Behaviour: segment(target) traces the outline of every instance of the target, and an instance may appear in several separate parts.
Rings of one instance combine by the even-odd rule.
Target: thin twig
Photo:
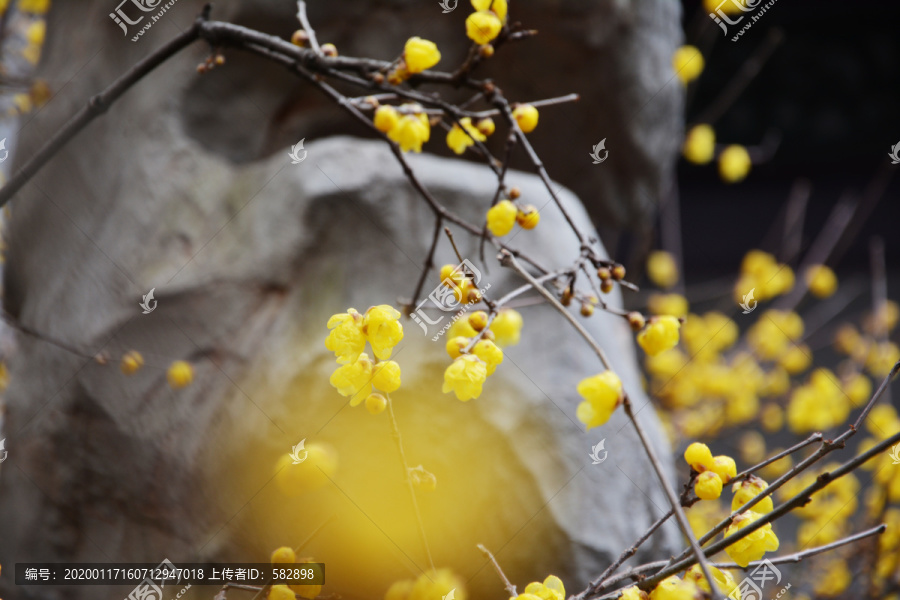
[[[321,55],[322,51],[317,39],[314,29],[311,27],[307,17],[306,8],[306,2],[302,0],[297,0],[298,10],[297,17],[302,27],[308,36],[310,46],[315,53]]]
[[[690,525],[679,500],[674,490],[668,480],[657,457],[649,439],[634,414],[630,400],[626,393],[623,403],[623,408],[640,439],[644,449],[661,483],[683,533],[688,540],[696,558],[699,562],[703,574],[710,586],[713,600],[718,600],[721,595],[714,581],[707,558],[702,549]]]
[[[873,536],[882,534],[886,529],[886,525],[882,524],[872,528],[846,537],[831,543],[791,554],[765,559],[770,564],[779,564],[798,563],[805,559]],[[605,587],[609,587],[627,579],[639,579],[643,573],[657,569],[665,564],[665,561],[656,561],[640,565],[618,575],[609,581]],[[766,563],[762,561],[752,561],[745,568],[733,562],[711,562],[711,566],[721,569],[751,569]],[[617,590],[612,593],[597,597],[597,600],[603,600],[617,597],[622,590]]]
[[[500,254],[500,262],[505,266],[511,266],[521,276],[549,301],[551,305],[555,308],[572,324],[582,337],[586,340],[607,370],[612,370],[611,364],[602,348],[597,343],[594,339],[564,306],[539,282],[521,266],[512,254],[503,249]]]
[[[192,26],[140,61],[100,93],[90,98],[84,107],[52,135],[42,147],[26,161],[22,167],[0,190],[0,207],[4,206],[54,155],[93,120],[106,112],[117,99],[145,76],[180,51],[198,39],[202,15]]]
[[[443,224],[443,216],[437,215],[435,222],[435,227],[431,244],[427,254],[424,266],[410,301],[406,306],[404,311],[407,316],[411,314],[417,303],[418,298],[421,293],[425,281],[430,271],[434,265],[433,259],[440,236]]]
[[[501,579],[507,592],[511,598],[515,598],[518,595],[515,587],[508,579],[492,553],[482,544],[477,544],[477,548],[484,554],[486,555]]]
[[[388,410],[392,428],[392,435],[395,440],[400,457],[404,473],[404,478],[408,488],[414,511],[415,516],[426,554],[432,571],[434,571],[435,567],[420,512],[415,492],[409,472],[410,471],[403,447],[401,436],[393,409],[393,402],[389,394],[386,394]]]

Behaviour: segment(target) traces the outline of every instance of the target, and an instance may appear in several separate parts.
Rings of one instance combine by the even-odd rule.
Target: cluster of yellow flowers
[[[523,321],[521,316],[517,311],[510,309],[500,309],[488,327],[489,316],[483,311],[477,311],[453,324],[449,330],[446,351],[453,361],[444,372],[443,393],[453,392],[459,400],[466,401],[479,397],[487,377],[494,373],[503,360],[503,352],[501,348],[518,342]]]
[[[305,585],[293,584],[291,585],[274,585],[270,589],[266,600],[295,600],[296,596],[309,599],[315,599],[320,593],[323,585]],[[311,557],[297,558],[295,552],[292,548],[285,546],[273,551],[270,559],[271,565],[306,565],[315,571],[319,571],[318,563]],[[317,576],[322,574],[317,572]]]
[[[695,480],[694,491],[699,498],[705,500],[713,500],[719,498],[724,484],[728,483],[737,475],[736,464],[734,459],[726,455],[712,456],[710,449],[704,443],[694,442],[688,446],[684,454],[685,461],[698,474]]]
[[[682,149],[682,153],[686,160],[697,165],[704,165],[709,163],[716,157],[716,137],[714,129],[710,125],[701,123],[691,127],[686,136]],[[722,149],[718,156],[718,168],[721,179],[727,183],[736,183],[746,178],[752,168],[752,160],[748,151],[743,145],[731,144]]]
[[[343,364],[331,374],[330,382],[340,394],[350,398],[350,405],[355,407],[365,400],[367,409],[373,414],[381,413],[387,405],[387,399],[380,393],[373,393],[373,387],[387,394],[396,391],[401,386],[401,372],[398,362],[389,360],[393,349],[403,338],[403,327],[399,321],[400,313],[389,305],[380,305],[369,308],[364,315],[351,308],[347,312],[333,315],[327,323],[330,332],[325,341],[326,348],[334,352],[338,363]],[[372,361],[364,351],[367,340],[377,361]]]
[[[167,380],[170,386],[174,389],[180,389],[192,384],[194,374],[193,367],[188,361],[178,360],[171,363],[167,370]],[[127,376],[133,375],[141,369],[144,365],[144,359],[141,353],[135,350],[128,350],[122,357],[120,361],[120,369],[123,374]]]
[[[787,265],[778,263],[773,255],[760,250],[751,250],[745,255],[740,268],[740,276],[734,288],[734,297],[736,302],[741,302],[744,295],[753,289],[755,300],[765,301],[789,292],[794,287],[795,279],[793,270]]]
[[[565,600],[566,597],[563,582],[557,576],[551,575],[545,578],[543,582],[532,582],[527,585],[522,593],[510,598],[510,600]]]
[[[710,586],[698,564],[687,570],[683,579],[673,575],[661,581],[649,595],[635,586],[625,589],[618,600],[694,600],[707,597],[711,590]],[[714,580],[717,590],[724,595],[733,594],[728,597],[741,600],[741,593],[731,574],[726,571],[722,571],[715,567],[710,566],[710,573]]]
[[[414,103],[402,104],[399,108],[389,105],[381,105],[376,109],[373,122],[375,127],[399,145],[404,152],[410,151],[421,152],[422,144],[430,139],[430,123],[427,115],[421,105]]]
[[[724,484],[729,483],[737,474],[735,461],[731,457],[722,455],[713,457],[710,450],[705,444],[694,442],[688,446],[684,454],[685,460],[698,475],[695,480],[694,491],[701,500],[717,500],[721,494]],[[779,540],[768,523],[727,548],[726,552],[738,564],[745,568],[752,560],[758,560],[768,551],[776,551],[779,546]],[[732,511],[737,511],[751,499],[767,488],[768,484],[759,477],[750,476],[746,480],[734,483],[733,489]],[[725,531],[726,537],[751,524],[773,508],[771,497],[766,497],[750,509],[741,513]]]
[[[475,144],[476,141],[483,142],[495,131],[495,125],[492,119],[488,118],[481,119],[473,125],[470,117],[463,117],[458,123],[454,123],[447,135],[446,140],[447,145],[454,153],[462,155],[466,149]]]
[[[880,306],[878,310],[866,316],[864,320],[862,333],[851,324],[844,324],[836,333],[834,343],[836,351],[849,357],[852,371],[860,371],[865,368],[873,377],[884,378],[900,358],[900,348],[894,343],[886,340],[887,335],[895,329],[900,315],[900,307],[894,301],[888,301]]]
[[[487,227],[492,234],[498,237],[504,236],[510,233],[517,222],[523,229],[534,229],[540,221],[540,215],[537,209],[532,205],[519,206],[510,199],[502,199],[487,211],[486,219]],[[516,196],[518,194],[510,194]]]
[[[443,568],[423,573],[416,579],[407,579],[398,581],[391,585],[384,596],[384,600],[434,600],[445,597],[450,591],[455,590],[454,595],[455,600],[467,600],[468,595],[463,580],[449,569]]]

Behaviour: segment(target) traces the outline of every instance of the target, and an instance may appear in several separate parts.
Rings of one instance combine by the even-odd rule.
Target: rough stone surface
[[[227,157],[221,135],[226,105],[236,132],[254,120],[237,104],[271,102],[256,122],[263,131],[280,96],[211,93],[193,69],[206,55],[198,44],[153,73],[67,146],[15,199],[4,288],[6,308],[25,324],[80,350],[81,356],[23,335],[9,365],[11,378],[4,425],[10,457],[0,470],[0,562],[53,561],[266,560],[274,546],[298,545],[324,523],[302,552],[327,563],[328,591],[350,598],[379,596],[397,578],[413,576],[428,566],[386,416],[351,408],[327,383],[334,361],[322,344],[329,314],[410,296],[431,237],[433,220],[385,146],[375,141],[307,134],[308,159],[291,166],[285,146],[253,156]],[[437,474],[438,490],[418,497],[434,564],[458,570],[478,595],[504,593],[474,544],[489,546],[519,586],[553,571],[575,590],[631,543],[666,506],[657,482],[620,410],[605,427],[586,434],[575,419],[577,381],[602,369],[583,341],[549,307],[524,307],[525,333],[478,399],[464,404],[440,392],[441,375],[448,361],[442,347],[409,321],[396,357],[403,369],[404,386],[394,399],[408,460]],[[45,74],[59,94],[23,129],[18,157],[27,156],[95,91],[188,23],[198,6],[184,0],[137,43],[121,39],[104,3],[59,4],[50,17]],[[448,208],[477,223],[495,185],[488,169],[471,163],[423,155],[411,158],[423,181]],[[270,480],[277,458],[303,438],[332,444],[341,458],[333,484],[298,498],[283,498]],[[585,323],[610,355],[670,471],[672,466],[661,428],[640,386],[630,333],[619,320],[599,314]],[[510,242],[550,265],[563,265],[579,251],[560,214],[548,206],[536,231],[518,233]],[[102,349],[116,358],[129,349],[141,350],[148,365],[132,378],[88,358]],[[407,35],[387,29],[387,8],[350,10],[344,27],[380,30],[385,39]],[[121,598],[123,588],[81,587],[66,593],[18,587],[13,597]],[[488,252],[484,276],[495,298],[521,283]],[[195,384],[176,392],[167,387],[164,369],[176,358],[196,365]],[[539,207],[551,199],[536,177],[514,171],[509,178]],[[675,537],[668,528],[638,557],[670,552]],[[561,195],[582,228],[591,229],[589,216],[570,191]],[[605,437],[609,460],[591,466],[589,448]],[[159,307],[145,316],[136,304],[153,287]],[[247,74],[223,68],[212,73],[229,86]],[[476,244],[456,230],[463,255],[477,257]],[[230,142],[240,147],[266,147],[258,138],[237,136]],[[262,24],[276,2],[252,4]],[[449,244],[441,242],[437,262],[455,262]],[[327,111],[316,103],[308,109],[324,123]]]

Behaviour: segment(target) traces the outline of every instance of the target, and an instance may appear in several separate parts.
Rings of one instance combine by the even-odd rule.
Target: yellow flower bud
[[[396,126],[400,118],[398,111],[392,105],[381,105],[376,109],[374,117],[374,126],[383,133],[388,133]]]
[[[292,564],[295,562],[296,558],[294,550],[290,547],[285,546],[276,549],[272,552],[270,562],[273,564]]]
[[[487,211],[487,226],[493,235],[500,237],[507,235],[512,229],[516,221],[518,211],[514,203],[508,200],[502,200]]]
[[[501,19],[494,13],[490,11],[477,11],[469,15],[466,21],[466,30],[467,36],[477,44],[482,45],[489,43],[497,37],[502,29],[503,25]]]
[[[141,354],[134,350],[130,350],[123,355],[120,365],[121,372],[126,375],[131,375],[138,371],[144,364],[144,360]]]
[[[750,156],[746,149],[740,145],[729,145],[722,153],[719,158],[719,172],[722,179],[728,183],[735,183],[744,179],[750,171],[752,164]]]
[[[167,372],[167,379],[170,386],[174,389],[179,389],[187,386],[193,381],[193,369],[189,362],[179,360],[172,363]]]
[[[384,411],[387,405],[387,399],[382,395],[377,393],[373,393],[366,398],[365,405],[367,410],[373,415],[378,414]]]
[[[513,111],[513,116],[518,124],[520,129],[526,134],[532,132],[537,126],[539,118],[539,112],[535,107],[529,104],[519,104]]]
[[[715,153],[715,132],[713,128],[706,124],[700,124],[691,128],[687,134],[682,150],[684,157],[689,161],[696,164],[701,165],[709,163],[714,157]]]
[[[404,55],[404,59],[406,63],[408,72],[412,74],[419,73],[432,67],[440,61],[441,55],[435,43],[418,37],[412,37],[405,43]]]
[[[697,78],[702,73],[705,63],[703,56],[695,46],[685,45],[677,49],[673,57],[673,67],[678,78],[685,84]]]

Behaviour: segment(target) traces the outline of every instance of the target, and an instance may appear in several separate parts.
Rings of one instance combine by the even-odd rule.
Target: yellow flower
[[[487,364],[476,356],[468,353],[456,359],[446,369],[444,374],[443,393],[454,392],[459,400],[468,401],[481,395],[482,388],[487,376]]]
[[[694,470],[698,472],[702,472],[713,469],[715,463],[709,447],[705,444],[698,442],[694,442],[688,446],[684,454],[684,458],[687,463]]]
[[[767,404],[764,408],[760,416],[760,421],[766,431],[772,433],[782,429],[784,422],[784,412],[780,406],[776,404]]]
[[[284,546],[273,551],[271,555],[270,562],[273,564],[293,564],[296,559],[295,551],[290,547]]]
[[[766,446],[765,439],[759,431],[751,430],[743,434],[740,439],[739,444],[740,453],[742,460],[748,463],[753,464],[763,461],[766,456]]]
[[[861,373],[856,373],[846,378],[842,379],[842,386],[845,394],[848,396],[855,407],[860,407],[871,397],[872,391],[872,386],[870,381],[866,376]]]
[[[824,265],[813,265],[806,271],[806,281],[810,291],[813,295],[819,298],[826,298],[834,294],[837,288],[838,284],[837,278],[833,270]]]
[[[851,407],[836,377],[828,369],[817,369],[811,375],[808,383],[794,389],[787,407],[787,417],[788,423],[794,433],[802,433],[815,430],[819,431],[828,429],[844,422],[849,415]]]
[[[891,342],[883,342],[873,346],[866,359],[866,369],[874,376],[880,378],[886,377],[890,372],[893,367],[900,358],[900,350],[897,345]]]
[[[620,596],[618,600],[648,600],[649,596],[644,592],[635,586],[633,586],[623,591],[622,595]]]
[[[427,115],[421,111],[414,114],[404,114],[400,116],[396,125],[387,134],[390,139],[400,145],[401,149],[405,152],[412,150],[416,152],[421,152],[421,148],[423,143],[429,140],[430,136],[430,126]],[[403,105],[413,110],[416,108],[422,108],[417,105]]]
[[[193,369],[189,362],[179,360],[172,363],[167,372],[167,379],[170,386],[174,389],[182,388],[188,386],[193,381]]]
[[[467,36],[477,44],[482,45],[489,43],[498,36],[503,26],[501,19],[494,13],[490,11],[478,11],[469,15],[466,21],[466,28]]]
[[[539,118],[539,112],[535,107],[529,104],[521,104],[516,106],[512,113],[521,130],[526,134],[532,132],[537,126]]]
[[[497,366],[503,362],[503,353],[501,349],[490,340],[483,339],[476,342],[472,352],[486,364],[486,374],[489,376],[494,373]]]
[[[440,61],[441,55],[435,43],[418,37],[412,37],[405,43],[404,58],[409,73],[414,74],[419,73],[432,67]]]
[[[26,37],[28,44],[39,48],[44,42],[46,30],[46,23],[42,20],[38,20],[30,24],[26,32]]]
[[[745,567],[752,561],[761,559],[767,551],[777,551],[779,546],[779,540],[773,531],[769,522],[725,549],[731,559],[739,565]],[[728,537],[764,516],[751,510],[738,515],[730,526],[726,529],[724,535]]]
[[[737,475],[736,463],[732,457],[725,455],[720,455],[713,458],[713,465],[711,470],[717,474],[722,479],[723,483],[728,483]]]
[[[399,320],[401,313],[389,305],[379,305],[368,309],[363,320],[362,330],[372,347],[374,355],[380,360],[390,359],[393,347],[403,339],[403,328]]]
[[[523,229],[530,230],[535,228],[538,224],[540,220],[540,215],[538,210],[532,205],[528,205],[517,211],[516,221]]]
[[[306,457],[302,462],[296,464],[290,452],[282,455],[275,465],[275,482],[282,494],[293,497],[308,491],[323,487],[335,473],[338,466],[338,455],[334,448],[327,444],[318,442],[310,442],[305,445]]]
[[[410,579],[395,581],[384,595],[384,600],[408,600],[413,588],[415,585],[415,580]]]
[[[400,388],[401,384],[401,371],[399,365],[394,361],[378,362],[374,367],[374,375],[372,379],[373,385],[378,389],[384,392],[389,393],[393,392]]]
[[[853,576],[849,569],[845,560],[839,559],[828,559],[821,569],[823,576],[815,579],[814,589],[815,593],[818,597],[835,597],[840,595],[850,586],[853,581]],[[895,565],[897,559],[894,558]]]
[[[673,67],[678,78],[685,84],[697,78],[702,73],[705,64],[703,56],[695,46],[685,45],[677,49],[673,57]]]
[[[522,595],[535,597],[541,600],[565,600],[565,589],[562,581],[556,576],[550,575],[542,582],[532,582],[527,585]]]
[[[723,484],[722,480],[719,475],[712,471],[705,471],[699,474],[695,480],[694,489],[697,497],[704,500],[715,500],[721,495]]]
[[[463,154],[467,148],[473,145],[476,140],[482,142],[486,140],[486,136],[481,131],[471,124],[471,120],[468,116],[459,120],[463,126],[462,128],[455,122],[447,135],[446,142],[449,148],[457,154]]]
[[[21,11],[36,14],[45,14],[49,8],[50,0],[20,0],[18,4],[18,9]]]
[[[453,359],[458,358],[462,353],[462,349],[466,347],[471,342],[471,338],[463,336],[456,336],[448,340],[445,346],[445,348],[449,356]]]
[[[349,308],[347,313],[334,314],[328,321],[327,326],[331,331],[325,341],[325,345],[328,350],[335,352],[338,363],[345,364],[355,362],[365,348],[365,336],[362,330],[363,324],[363,317],[354,308]]]
[[[373,393],[366,397],[365,405],[367,410],[372,414],[378,414],[384,411],[387,405],[387,399],[381,394]]]
[[[316,598],[321,592],[323,585],[304,585],[294,584],[289,586],[292,591],[304,598]],[[311,569],[315,574],[317,579],[323,580],[324,576],[321,566],[313,566],[318,564],[316,560],[309,557],[297,559],[297,565],[307,565],[306,568]]]
[[[778,359],[778,363],[789,375],[797,375],[809,368],[812,363],[811,349],[805,344],[792,344]]]
[[[685,297],[678,294],[664,294],[652,293],[648,300],[648,308],[651,313],[657,315],[669,315],[675,317],[682,317],[687,315],[689,309],[689,305]]]
[[[507,235],[512,229],[515,224],[518,211],[514,203],[505,199],[500,201],[494,206],[489,209],[487,213],[487,226],[493,235],[500,237]]]
[[[488,136],[492,135],[495,130],[495,123],[491,118],[487,117],[480,120],[476,123],[476,127],[483,135]]]
[[[123,355],[120,365],[121,372],[126,375],[131,375],[138,371],[144,364],[144,360],[141,354],[134,350],[130,350]]]
[[[746,480],[734,483],[732,487],[733,497],[731,507],[733,512],[738,510],[750,500],[766,489],[769,485],[762,479],[754,475],[750,475]],[[767,513],[773,511],[773,502],[771,496],[766,496],[751,508],[755,513]]]
[[[374,126],[383,133],[388,133],[399,123],[400,115],[396,108],[390,105],[381,105],[376,109],[373,122]]]
[[[678,578],[676,575],[672,575],[659,583],[649,596],[650,600],[694,600],[699,597],[702,597],[702,593],[695,583]]]
[[[354,363],[343,365],[334,371],[330,378],[330,384],[343,396],[351,398],[350,404],[354,407],[361,403],[371,392],[374,366],[366,353],[361,353]]]
[[[267,596],[267,600],[295,600],[295,593],[286,585],[278,584],[280,585],[273,585],[270,589]]]
[[[787,351],[790,343],[798,340],[802,337],[804,330],[804,324],[801,317],[797,313],[775,310],[770,310],[765,312],[755,324],[748,331],[747,340],[756,355],[763,360],[774,360]]]
[[[443,568],[423,573],[419,576],[410,592],[408,600],[438,600],[449,594],[450,590],[455,590],[455,600],[467,600],[464,580],[455,574],[449,569]]]
[[[647,260],[647,274],[649,278],[653,283],[662,288],[670,288],[677,282],[679,277],[678,268],[674,258],[670,253],[663,251],[654,251],[649,256]]]
[[[623,398],[622,381],[613,371],[604,371],[604,372],[584,379],[577,385],[577,391],[585,399],[578,405],[576,413],[578,419],[585,424],[588,430],[606,423]]]
[[[689,161],[696,164],[701,165],[709,163],[714,157],[715,153],[715,131],[710,125],[704,124],[700,124],[691,128],[686,137],[682,150],[684,157]]]
[[[724,595],[735,594],[728,599],[741,600],[741,593],[732,575],[728,571],[723,571],[713,566],[709,566],[710,573],[714,580],[717,589]],[[684,579],[695,583],[698,587],[706,592],[711,592],[710,586],[704,575],[700,566],[695,563],[686,573]]]
[[[490,329],[495,335],[495,343],[502,348],[515,345],[519,343],[521,331],[523,324],[523,319],[520,313],[513,309],[503,308],[499,312],[490,325]]]
[[[496,14],[500,20],[504,20],[506,19],[508,7],[507,0],[471,0],[471,4],[476,11],[481,11],[490,10]]]
[[[731,0],[731,2],[722,2],[722,0],[704,0],[703,4],[706,11],[710,13],[713,13],[718,10],[727,15],[736,15],[742,13],[740,6],[744,4],[744,0]]]
[[[750,156],[746,149],[740,145],[729,145],[721,154],[719,158],[719,172],[722,179],[728,183],[735,183],[744,179],[750,171],[752,164]]]
[[[638,334],[637,339],[638,343],[647,354],[653,356],[672,348],[678,343],[680,322],[676,317],[665,315],[651,318],[643,330]]]

